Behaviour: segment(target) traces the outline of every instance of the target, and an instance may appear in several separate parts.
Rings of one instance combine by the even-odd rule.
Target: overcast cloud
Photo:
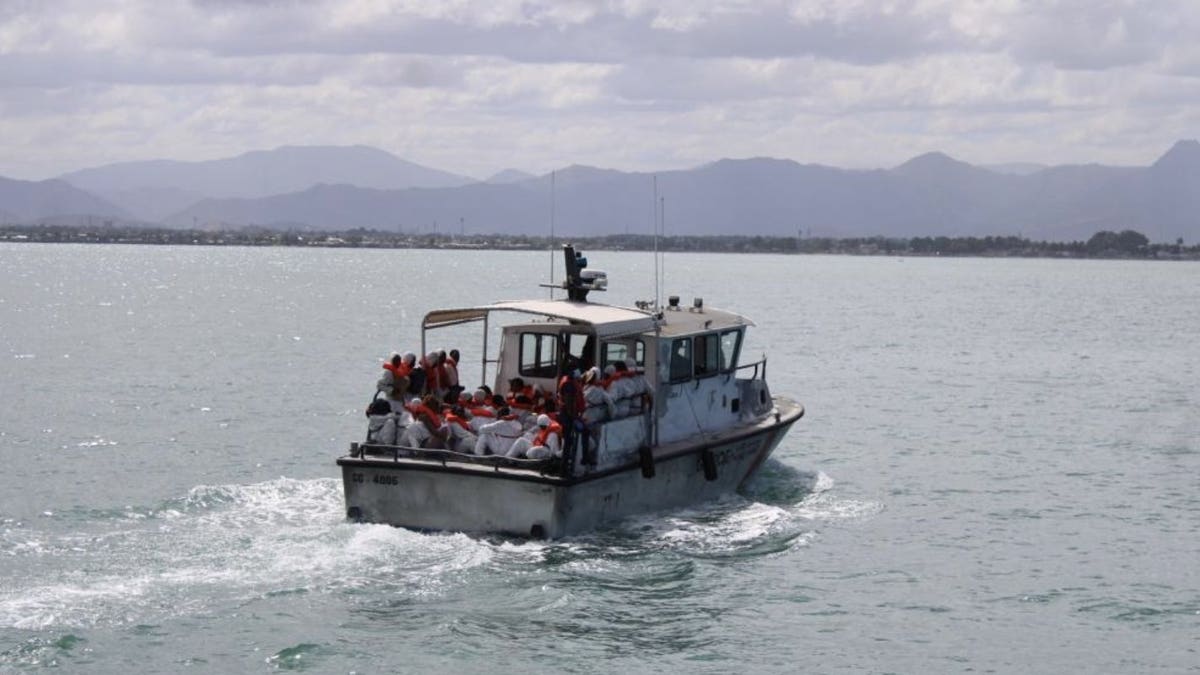
[[[923,151],[940,150],[975,164],[1008,162],[1148,164],[1178,139],[1200,136],[1200,2],[1099,0],[948,0],[721,2],[688,0],[588,2],[339,0],[330,2],[205,0],[0,0],[0,177],[38,179],[108,162],[158,158],[201,160],[286,145],[366,144],[425,165],[483,178],[507,166],[537,173],[575,163],[631,170],[686,168],[724,157],[769,156],[851,167],[891,166]]]

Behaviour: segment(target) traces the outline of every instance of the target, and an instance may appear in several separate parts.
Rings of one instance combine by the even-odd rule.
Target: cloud
[[[539,172],[574,162],[631,169],[660,169],[700,164],[724,156],[768,155],[854,166],[887,166],[927,150],[944,150],[977,161],[1117,161],[1131,164],[1152,158],[1177,137],[1194,137],[1200,78],[1200,5],[1188,0],[1128,1],[920,0],[767,1],[611,0],[606,2],[362,0],[280,1],[196,0],[63,0],[53,3],[13,0],[0,3],[0,176],[42,177],[105,161],[159,157],[202,159],[284,144],[363,143],[447,170],[482,176],[508,166]]]

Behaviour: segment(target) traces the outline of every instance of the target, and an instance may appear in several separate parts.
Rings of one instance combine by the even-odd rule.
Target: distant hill
[[[1200,143],[1182,140],[1151,167],[1057,166],[1022,175],[980,168],[937,152],[919,156],[892,169],[848,170],[770,158],[725,159],[692,169],[657,173],[633,173],[575,165],[555,173],[556,230],[565,237],[652,231],[653,205],[652,178],[665,202],[667,231],[676,235],[755,234],[782,236],[962,236],[1017,235],[1054,241],[1086,239],[1099,230],[1139,229],[1156,241],[1200,240]],[[417,232],[462,230],[471,233],[544,234],[549,230],[550,174],[512,182],[482,183],[438,189],[372,190],[346,185],[326,185],[262,199],[207,200],[171,217],[170,222],[181,227],[195,223],[276,225],[301,223],[320,228],[366,227]]]
[[[194,162],[159,160],[119,163],[67,173],[60,178],[76,186],[104,197],[147,219],[162,219],[204,198],[256,198],[301,191],[319,184],[350,184],[365,188],[386,189],[454,187],[474,183],[474,179],[437,170],[406,161],[384,151],[364,146],[285,146],[274,150],[249,152],[232,158]]]
[[[24,181],[0,177],[0,219],[20,223],[31,224],[54,219],[62,223],[73,223],[86,222],[86,216],[92,216],[122,221],[132,221],[130,214],[109,202],[60,180]]]
[[[963,236],[1016,235],[1047,241],[1085,240],[1099,230],[1137,229],[1157,242],[1200,240],[1200,142],[1180,141],[1148,168],[1093,165],[1051,166],[1028,172],[1006,172],[965,163],[941,153],[926,153],[890,169],[852,170],[771,158],[724,159],[690,169],[649,174],[575,165],[539,177],[508,169],[484,182],[420,167],[371,148],[286,148],[211,162],[148,162],[114,165],[69,174],[75,182],[105,191],[103,198],[60,181],[26,182],[0,179],[0,215],[23,222],[64,215],[150,220],[180,227],[260,226],[290,228],[346,229],[360,227],[409,232],[545,234],[549,231],[551,182],[555,187],[555,229],[563,237],[652,232],[654,180],[664,201],[667,233],[681,235],[754,234],[778,236]]]
[[[1009,163],[984,165],[981,167],[997,173],[1013,175],[1029,175],[1043,170],[1048,168],[1046,165],[1034,163],[1013,162],[1015,163]]]
[[[537,177],[535,175],[522,171],[514,169],[505,169],[489,177],[485,182],[489,183],[498,184],[514,183],[532,179]]]

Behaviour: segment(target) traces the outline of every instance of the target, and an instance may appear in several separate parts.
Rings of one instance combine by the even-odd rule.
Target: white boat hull
[[[384,523],[416,529],[496,533],[541,538],[557,538],[583,532],[630,515],[677,507],[711,499],[737,489],[752,475],[777,446],[792,424],[804,414],[800,404],[777,398],[776,413],[757,422],[698,440],[671,444],[654,450],[653,476],[639,464],[630,464],[610,470],[568,478],[541,475],[529,470],[499,469],[477,464],[429,459],[373,457],[343,457],[337,461],[342,467],[348,518],[367,522]]]

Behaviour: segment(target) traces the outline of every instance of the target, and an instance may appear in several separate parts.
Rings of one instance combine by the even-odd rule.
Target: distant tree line
[[[1151,243],[1145,235],[1132,229],[1118,232],[1100,231],[1086,241],[1058,242],[1034,241],[1016,236],[956,237],[866,237],[852,238],[751,236],[743,235],[681,235],[656,238],[642,233],[569,238],[575,245],[592,250],[619,250],[685,252],[777,253],[862,255],[1178,259],[1200,260],[1200,245],[1184,246],[1182,238],[1171,244]],[[255,227],[214,230],[152,228],[128,226],[0,225],[0,241],[46,243],[88,243],[170,245],[348,247],[360,248],[433,248],[542,250],[568,239],[541,236],[419,233],[401,233],[359,228],[341,231],[283,230]]]

